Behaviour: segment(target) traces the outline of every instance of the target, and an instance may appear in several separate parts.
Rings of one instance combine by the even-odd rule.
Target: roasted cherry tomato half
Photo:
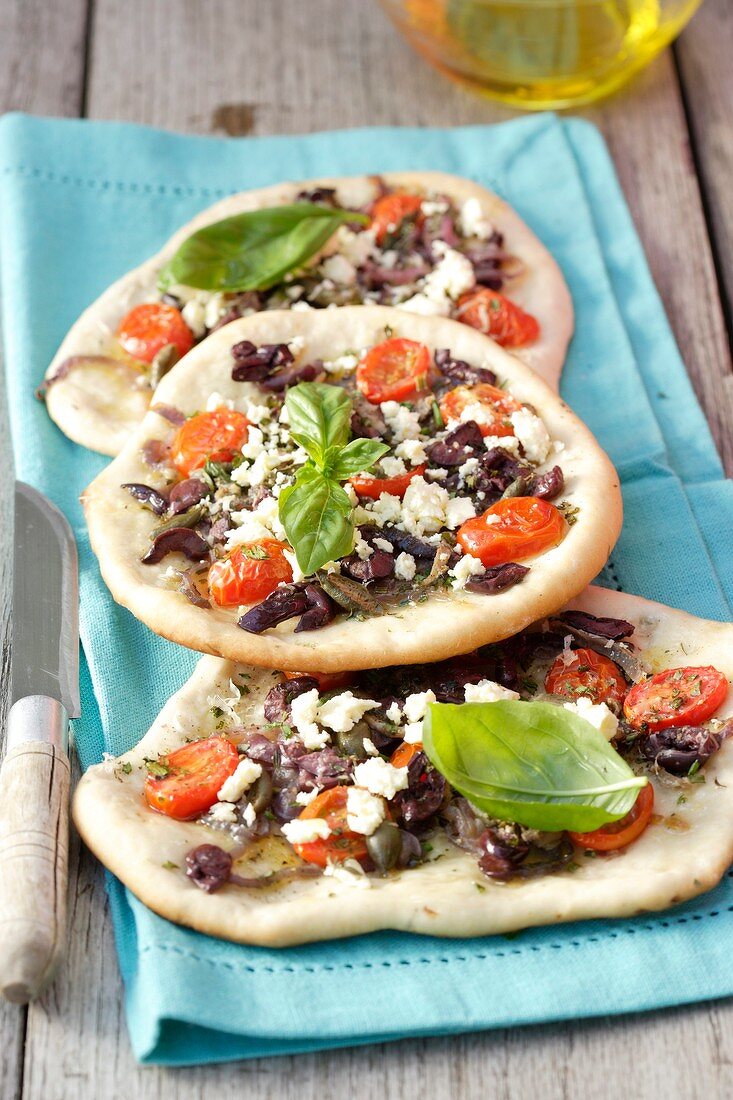
[[[208,572],[209,596],[218,606],[227,607],[256,603],[263,600],[275,590],[281,582],[291,582],[293,577],[292,567],[283,553],[290,547],[280,541],[264,539],[257,543],[237,545],[225,558],[213,563]]]
[[[180,358],[192,348],[194,339],[179,310],[173,306],[162,303],[147,303],[136,306],[122,319],[117,330],[117,339],[128,354],[143,362],[150,363],[161,350],[168,345],[175,345]]]
[[[320,693],[346,687],[354,681],[354,673],[350,671],[343,672],[324,673],[322,672],[285,672],[284,674],[287,679],[295,679],[303,676],[307,676],[317,680]]]
[[[305,819],[324,818],[332,831],[327,838],[293,846],[300,857],[310,863],[325,867],[328,862],[341,862],[349,859],[364,860],[368,854],[365,837],[361,834],[353,832],[348,828],[346,807],[348,788],[344,786],[337,786],[322,792],[304,808],[298,818]]]
[[[544,552],[558,544],[563,538],[566,526],[562,514],[551,504],[541,499],[529,496],[500,500],[481,515],[469,520],[459,528],[457,540],[463,551],[479,559],[485,567],[521,561]]]
[[[587,648],[580,648],[572,652],[571,658],[566,662],[561,654],[555,660],[546,677],[545,688],[548,693],[576,699],[580,696],[588,697],[595,704],[603,703],[612,704],[618,709],[626,697],[628,685],[618,666],[610,659]]]
[[[646,727],[652,731],[674,726],[701,724],[712,716],[726,698],[729,685],[725,676],[712,666],[668,669],[634,685],[629,692],[624,703],[624,714],[629,723],[636,728]]]
[[[460,420],[465,408],[476,407],[476,421],[483,436],[511,436],[514,430],[510,420],[511,413],[521,410],[522,404],[504,391],[488,383],[480,383],[474,386],[458,386],[444,395],[440,402],[440,410],[445,421]]]
[[[408,339],[391,338],[369,349],[358,365],[356,375],[357,385],[366,398],[373,404],[389,401],[401,401],[415,395],[419,390],[427,388],[427,381],[431,366],[430,352],[425,345]]]
[[[372,219],[370,228],[374,230],[377,243],[381,244],[387,236],[392,236],[398,231],[406,218],[415,216],[420,214],[422,200],[418,195],[397,191],[377,199],[372,209]]]
[[[458,301],[457,319],[491,337],[499,344],[506,347],[521,347],[537,340],[540,333],[540,326],[535,317],[527,313],[505,296],[485,287],[462,296]]]
[[[574,844],[581,848],[596,851],[611,851],[625,847],[634,841],[643,833],[650,821],[654,804],[654,790],[652,784],[648,784],[641,788],[636,801],[630,812],[618,821],[605,825],[594,831],[584,833],[568,832]]]
[[[404,742],[396,748],[390,758],[390,763],[395,767],[407,767],[415,756],[419,753],[423,751],[423,744],[420,742],[410,743]]]
[[[394,477],[388,478],[369,477],[362,475],[357,475],[350,478],[350,482],[358,496],[377,500],[382,493],[386,493],[396,497],[403,498],[411,481],[416,477],[423,475],[427,467],[423,464]]]
[[[166,774],[147,774],[144,790],[146,801],[154,809],[179,820],[189,819],[207,811],[217,800],[218,793],[225,781],[237,768],[239,761],[237,749],[224,736],[213,736],[183,746],[157,761],[158,770]]]
[[[175,467],[182,476],[187,477],[194,471],[203,467],[208,460],[225,463],[231,461],[248,439],[249,423],[243,414],[223,407],[213,411],[196,414],[184,422],[178,430],[171,446],[171,459]]]

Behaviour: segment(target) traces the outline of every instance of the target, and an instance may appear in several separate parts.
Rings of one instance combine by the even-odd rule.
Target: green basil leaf
[[[357,222],[368,225],[367,216],[349,211],[303,202],[240,213],[199,229],[184,241],[158,275],[158,288],[164,291],[177,284],[210,291],[227,292],[268,289],[278,283],[289,273],[300,267],[323,246],[342,224]]]
[[[510,700],[490,703],[431,704],[424,723],[423,742],[428,757],[454,788],[491,817],[547,831],[568,830],[587,832],[623,817],[631,809],[646,778],[636,776],[623,759],[590,723],[563,708],[549,703]]]
[[[344,489],[335,481],[325,476],[311,464],[306,464],[297,475],[295,483],[282,491],[279,498],[279,518],[294,549],[299,567],[305,575],[311,575],[330,561],[343,557],[352,551],[354,544],[354,531],[351,519],[352,505]]]
[[[366,470],[389,451],[389,446],[377,440],[360,438],[354,440],[338,451],[330,471],[331,476],[337,480],[344,480],[355,474]]]
[[[347,392],[340,387],[323,383],[303,382],[287,390],[285,401],[288,414],[290,436],[309,453],[309,455],[318,466],[322,467],[326,460],[326,454],[330,447],[343,447],[349,441],[352,401]]]

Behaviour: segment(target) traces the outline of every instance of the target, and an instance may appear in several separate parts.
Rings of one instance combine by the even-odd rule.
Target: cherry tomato
[[[502,499],[481,515],[469,520],[459,528],[457,540],[464,552],[480,559],[485,567],[524,560],[552,548],[562,540],[565,530],[565,522],[561,513],[550,503],[532,496]],[[491,521],[492,516],[497,516],[499,520]]]
[[[479,405],[482,416],[477,422],[483,436],[509,436],[513,434],[513,428],[510,419],[511,413],[521,410],[522,404],[504,391],[488,383],[480,383],[474,386],[458,386],[444,395],[440,402],[440,410],[445,421],[460,420],[463,410],[471,406]]]
[[[172,444],[171,451],[172,462],[182,476],[187,477],[194,471],[203,467],[208,460],[216,462],[230,462],[248,439],[249,423],[243,414],[223,408],[209,412],[205,412],[194,415],[184,422],[178,430]]]
[[[499,344],[506,347],[521,347],[537,340],[540,333],[540,326],[535,317],[527,313],[505,296],[495,291],[485,288],[470,292],[459,299],[457,313],[458,320],[490,336]]]
[[[546,677],[545,688],[548,693],[574,699],[582,695],[590,698],[594,704],[602,703],[622,705],[627,692],[627,684],[623,675],[618,667],[612,660],[587,648],[579,648],[572,653],[572,658],[566,664],[561,655],[555,660]]]
[[[193,347],[193,334],[186,324],[180,311],[173,306],[162,303],[146,303],[134,307],[121,321],[117,330],[117,338],[125,350],[133,357],[149,364],[164,347],[171,344],[175,346],[181,358]]]
[[[350,478],[350,482],[357,494],[361,497],[365,497],[377,500],[383,492],[398,497],[403,498],[411,481],[424,473],[427,467],[423,464],[395,477],[387,478],[371,478],[361,475],[357,475]]]
[[[396,748],[390,758],[390,763],[395,767],[406,767],[417,754],[423,751],[423,746],[421,742],[410,743],[404,742]]]
[[[323,693],[339,688],[345,687],[352,683],[354,679],[354,673],[349,671],[328,673],[318,672],[288,672],[283,673],[287,679],[293,679],[306,676],[316,679],[318,683],[319,691]]]
[[[144,790],[146,801],[154,809],[179,820],[189,819],[207,811],[217,800],[217,795],[224,782],[237,768],[239,760],[237,749],[224,736],[214,736],[187,744],[160,759],[158,763],[168,771],[165,775],[157,776],[150,774],[146,777]]]
[[[344,786],[337,786],[328,790],[324,790],[309,804],[302,811],[298,818],[305,820],[317,818],[325,819],[331,830],[331,834],[325,838],[294,846],[300,857],[310,863],[325,867],[329,861],[340,862],[350,859],[364,860],[368,854],[365,837],[361,834],[355,833],[348,828],[346,807],[348,788]]]
[[[419,196],[400,191],[396,191],[378,199],[373,205],[371,227],[375,232],[377,243],[381,244],[387,236],[392,236],[398,231],[405,218],[419,214],[422,202]]]
[[[712,666],[669,669],[633,686],[626,697],[624,713],[630,724],[636,728],[646,727],[652,731],[674,726],[701,724],[712,716],[726,697],[729,685],[725,676]]]
[[[408,339],[391,338],[370,349],[358,365],[356,375],[357,385],[366,398],[373,404],[389,401],[401,401],[414,395],[418,390],[427,388],[427,380],[431,365],[430,353],[425,345]]]
[[[292,568],[283,551],[290,548],[286,544],[273,539],[264,539],[257,543],[237,545],[225,558],[213,563],[208,572],[208,584],[210,597],[219,606],[228,607],[259,602],[263,600],[283,582],[291,582],[293,577]]]
[[[570,838],[578,847],[595,851],[611,851],[626,847],[640,836],[649,824],[654,804],[654,790],[650,782],[641,788],[636,801],[630,812],[618,821],[607,824],[594,831],[583,833],[569,832]]]

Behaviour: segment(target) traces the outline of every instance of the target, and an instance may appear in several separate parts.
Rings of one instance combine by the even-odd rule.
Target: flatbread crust
[[[419,188],[447,194],[459,205],[476,196],[490,221],[505,235],[508,250],[522,261],[527,272],[512,285],[511,298],[537,318],[541,326],[541,338],[529,348],[517,350],[520,357],[557,390],[569,340],[573,330],[573,305],[563,274],[548,250],[508,204],[476,183],[440,172],[385,173],[382,177],[390,187]],[[367,177],[345,177],[286,183],[233,195],[208,208],[182,227],[156,255],[117,281],[86,309],[69,331],[48,369],[46,379],[53,378],[61,364],[72,356],[106,355],[108,343],[123,316],[134,306],[154,296],[158,272],[186,238],[201,227],[241,212],[292,202],[300,191],[320,187],[336,187],[342,202],[356,206],[364,204],[376,193],[374,183]],[[121,363],[119,370],[102,374],[92,366],[78,366],[50,386],[45,399],[50,416],[70,439],[109,456],[118,454],[142,418],[150,398],[150,390]]]
[[[293,620],[255,637],[236,626],[237,609],[197,608],[163,580],[170,566],[182,563],[181,555],[171,554],[156,566],[140,564],[157,519],[120,488],[126,482],[164,483],[142,460],[141,448],[146,439],[170,437],[170,424],[151,410],[122,452],[82,494],[91,541],[105,580],[116,599],[158,634],[190,648],[263,667],[305,671],[355,669],[442,659],[512,635],[537,618],[555,611],[585,587],[604,566],[621,529],[622,507],[617,473],[587,428],[535,373],[479,332],[454,321],[414,315],[386,308],[361,306],[321,311],[260,313],[227,325],[190,352],[163,380],[156,392],[156,403],[173,405],[188,414],[204,408],[211,393],[241,401],[248,385],[255,404],[259,388],[231,379],[231,346],[244,338],[258,345],[304,338],[303,362],[331,358],[349,347],[368,347],[383,339],[386,325],[397,335],[426,343],[431,349],[448,347],[456,358],[491,368],[515,397],[536,409],[552,438],[565,448],[547,463],[560,462],[565,476],[564,499],[579,512],[560,545],[529,561],[530,571],[520,584],[494,595],[442,590],[424,601],[363,621],[341,617],[321,630],[295,633]]]
[[[148,906],[166,918],[220,938],[260,945],[283,946],[390,929],[447,937],[468,937],[510,932],[532,926],[595,918],[626,917],[667,908],[715,887],[733,858],[733,743],[728,740],[704,767],[706,782],[687,787],[685,805],[678,805],[679,789],[655,783],[655,812],[662,817],[618,858],[577,858],[578,870],[505,885],[486,879],[478,869],[475,858],[447,843],[439,860],[381,879],[373,878],[367,890],[331,878],[299,879],[255,890],[231,885],[207,896],[182,874],[186,852],[200,843],[224,844],[221,832],[173,820],[148,810],[142,798],[144,756],[155,757],[180,745],[186,737],[211,733],[210,696],[228,691],[229,676],[243,669],[205,656],[186,685],[169,701],[139,746],[118,759],[89,769],[74,796],[74,818],[82,837],[99,859]],[[651,668],[713,664],[733,681],[733,625],[706,621],[641,598],[591,587],[570,605],[603,616],[621,617],[638,625],[633,641]],[[242,722],[262,719],[258,707],[276,675],[249,669],[251,691],[238,707]],[[234,863],[238,874],[263,874],[283,861],[271,851]],[[717,716],[733,715],[733,691],[729,693]],[[128,762],[132,767],[128,776],[120,768]]]

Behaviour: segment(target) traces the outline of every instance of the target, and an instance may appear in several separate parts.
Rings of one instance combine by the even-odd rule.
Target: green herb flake
[[[144,763],[148,774],[155,778],[164,778],[169,774],[170,768],[167,763],[159,759],[145,758]]]
[[[181,869],[179,865],[173,861],[167,860],[161,866],[165,869],[170,870],[174,870]]]
[[[133,768],[131,762],[127,761],[120,765],[120,771],[124,774],[129,776],[132,772]]]

